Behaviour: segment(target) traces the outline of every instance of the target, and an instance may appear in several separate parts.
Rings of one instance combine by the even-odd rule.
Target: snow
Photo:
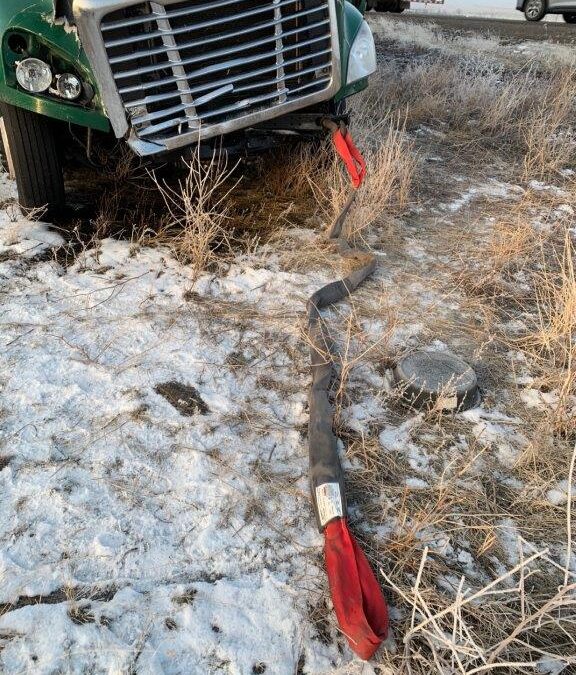
[[[484,444],[494,446],[499,461],[507,468],[512,468],[516,461],[521,447],[525,444],[525,440],[521,433],[516,430],[521,423],[519,419],[511,417],[497,411],[489,411],[482,406],[461,413],[461,417],[472,423],[472,432],[477,439]]]
[[[291,664],[297,663],[300,631],[298,616],[291,601],[292,591],[265,571],[259,576],[247,577],[236,580],[219,580],[214,583],[200,582],[196,584],[196,594],[190,604],[174,602],[182,595],[183,586],[163,585],[147,590],[128,587],[118,591],[108,603],[91,602],[95,623],[76,624],[71,618],[65,604],[29,606],[9,613],[0,619],[0,631],[33,636],[31,640],[9,642],[2,655],[4,666],[8,671],[19,672],[33,667],[35,672],[93,672],[97,671],[119,672],[137,659],[139,672],[146,673],[180,672],[184,673],[207,672],[201,668],[216,668],[220,664],[230,664],[229,673],[251,673],[256,664],[270,664],[270,654],[274,654],[274,671],[282,675],[290,675],[294,672]],[[34,628],[40,622],[44,629],[34,636]],[[264,615],[270,623],[265,630],[261,630]]]
[[[313,522],[307,487],[307,447],[299,431],[307,420],[307,350],[300,340],[299,322],[306,297],[319,280],[240,264],[232,266],[224,277],[202,276],[191,302],[184,297],[189,285],[187,270],[162,249],[137,249],[127,242],[108,240],[82,253],[71,267],[63,269],[49,250],[63,240],[46,225],[30,223],[3,210],[0,217],[0,275],[2,279],[0,385],[3,444],[0,450],[0,602],[16,606],[0,616],[0,672],[118,672],[136,668],[139,673],[210,673],[226,666],[229,673],[248,674],[261,667],[275,673],[294,673],[300,661],[309,673],[319,673],[349,662],[352,654],[337,635],[330,646],[319,641],[306,613],[324,588],[325,576],[320,566],[322,540]],[[159,384],[174,381],[194,387],[210,412],[185,418],[155,389]],[[250,325],[234,316],[234,307],[250,308],[259,321]],[[226,359],[239,351],[255,364],[249,369],[240,369]],[[208,317],[207,309],[219,305],[233,313],[226,319]],[[74,622],[70,608],[75,601],[89,619]],[[4,179],[0,184],[8,200],[14,195],[13,186]],[[187,593],[193,597],[188,604],[177,600]],[[319,554],[312,563],[309,551]]]
[[[569,492],[572,500],[576,499],[576,485],[574,484],[570,487],[567,479],[559,482],[551,489],[547,492],[546,497],[549,502],[555,506],[565,506],[568,502]]]
[[[509,199],[513,199],[522,190],[517,186],[504,183],[495,179],[491,179],[483,184],[472,186],[456,199],[444,206],[449,211],[454,213],[469,205],[476,199],[484,197],[488,198]]]
[[[536,180],[531,180],[528,184],[529,188],[535,191],[540,192],[549,192],[557,196],[562,197],[569,197],[566,191],[559,187],[554,185],[550,185],[542,181]]]
[[[406,486],[412,489],[425,489],[429,487],[428,483],[422,479],[416,478],[407,478],[405,482]]]
[[[552,657],[545,656],[538,661],[537,672],[546,675],[559,675],[563,672],[566,672],[566,664],[561,662],[561,661]]]

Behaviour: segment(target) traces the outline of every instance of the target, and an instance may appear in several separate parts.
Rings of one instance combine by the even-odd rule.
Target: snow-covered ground
[[[158,675],[343,674],[394,675],[403,652],[401,631],[431,621],[411,655],[421,674],[420,644],[460,646],[472,665],[499,658],[499,622],[483,633],[482,650],[464,630],[461,607],[454,611],[454,628],[422,617],[487,588],[485,602],[472,605],[480,619],[465,626],[470,631],[492,618],[498,592],[509,612],[525,616],[547,599],[548,583],[559,572],[572,582],[576,576],[576,555],[566,542],[564,526],[546,532],[546,522],[562,523],[575,491],[564,468],[531,484],[517,466],[533,448],[527,418],[552,411],[559,393],[539,387],[522,352],[496,350],[482,323],[489,320],[452,274],[463,269],[457,242],[461,236],[490,236],[495,208],[506,212],[532,189],[559,198],[558,219],[571,215],[568,193],[549,183],[520,185],[501,170],[481,174],[445,146],[446,133],[422,124],[409,132],[418,146],[426,190],[392,226],[387,218],[366,235],[380,262],[376,275],[355,297],[349,326],[354,345],[338,423],[348,442],[341,447],[351,490],[351,513],[390,600],[394,638],[371,665],[356,660],[334,624],[322,564],[322,538],[315,529],[308,490],[306,433],[309,375],[307,343],[302,330],[306,297],[333,274],[317,265],[288,264],[282,245],[244,253],[191,285],[188,268],[160,246],[148,247],[110,238],[89,243],[70,260],[61,259],[62,236],[48,225],[25,221],[15,205],[15,186],[0,173],[0,672],[8,674],[131,673]],[[478,368],[484,399],[478,408],[440,420],[400,407],[390,384],[390,360],[415,347],[457,352]],[[561,673],[562,662],[548,644],[537,665],[540,673]],[[292,230],[293,248],[309,248],[314,231]],[[545,589],[524,605],[525,573]],[[542,523],[524,523],[523,504],[539,509]],[[505,332],[523,329],[517,315],[506,323]],[[541,229],[551,224],[534,210],[534,226]],[[521,270],[508,282],[523,289]],[[528,622],[522,640],[540,630]],[[534,569],[522,566],[535,554]]]
[[[27,223],[10,207],[0,212],[1,346],[0,382],[3,438],[0,453],[0,605],[15,605],[0,617],[0,671],[7,673],[103,672],[182,673],[294,673],[300,664],[313,672],[326,672],[345,657],[314,639],[315,629],[305,618],[311,591],[322,583],[316,557],[322,541],[314,528],[308,501],[306,444],[301,432],[305,422],[306,388],[305,351],[297,351],[299,311],[314,281],[238,263],[222,278],[202,277],[192,301],[186,299],[187,271],[161,249],[133,250],[128,242],[105,240],[97,250],[88,250],[67,270],[54,260],[50,249],[63,241],[45,225]],[[155,389],[171,381],[194,388],[207,409],[184,416]],[[218,319],[215,310],[222,302],[233,304],[232,317]],[[2,176],[2,197],[14,196],[14,186]],[[253,325],[242,325],[241,314],[253,315]]]

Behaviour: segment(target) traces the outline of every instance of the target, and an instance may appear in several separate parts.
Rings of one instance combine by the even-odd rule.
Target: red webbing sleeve
[[[354,188],[358,189],[362,183],[366,175],[366,164],[363,157],[353,141],[349,131],[346,131],[345,136],[339,128],[338,130],[333,133],[333,140],[336,150],[343,161],[351,178]]]
[[[388,610],[380,587],[366,557],[349,530],[345,519],[337,519],[327,524],[325,531],[325,559],[330,588],[335,611],[339,624],[349,643],[351,648],[357,655],[366,660],[370,659],[388,634]]]

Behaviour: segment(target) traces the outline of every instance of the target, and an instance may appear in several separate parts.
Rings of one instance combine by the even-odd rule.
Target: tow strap
[[[344,123],[325,118],[321,124],[331,131],[334,146],[346,166],[354,187],[342,210],[328,231],[328,238],[336,243],[341,256],[353,259],[357,264],[354,270],[343,279],[328,284],[316,291],[307,302],[309,336],[311,347],[312,381],[309,398],[309,456],[312,499],[319,528],[325,538],[325,562],[333,604],[339,625],[354,652],[363,659],[370,659],[388,634],[388,610],[380,587],[365,555],[348,528],[343,473],[338,454],[338,440],[333,430],[334,414],[329,392],[335,378],[334,353],[331,336],[321,317],[321,310],[350,296],[354,291],[375,269],[375,258],[367,252],[353,249],[343,235],[344,222],[366,174],[366,166]]]

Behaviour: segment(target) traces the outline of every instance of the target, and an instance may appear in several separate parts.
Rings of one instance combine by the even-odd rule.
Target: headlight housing
[[[16,69],[16,77],[18,82],[22,88],[31,93],[41,93],[46,91],[50,88],[53,78],[53,74],[49,65],[40,59],[34,58],[27,58],[17,63]]]
[[[356,37],[351,47],[348,64],[347,84],[351,84],[374,73],[377,67],[376,60],[376,49],[372,32],[366,21],[363,21]]]
[[[91,102],[94,97],[94,90],[70,61],[56,53],[40,41],[37,36],[18,29],[6,33],[3,39],[0,39],[0,48],[7,77],[6,82],[9,86],[18,88],[30,94],[64,101],[85,106]]]
[[[76,75],[69,73],[64,73],[64,74],[56,76],[56,90],[61,98],[71,101],[77,100],[83,94],[82,82]]]

